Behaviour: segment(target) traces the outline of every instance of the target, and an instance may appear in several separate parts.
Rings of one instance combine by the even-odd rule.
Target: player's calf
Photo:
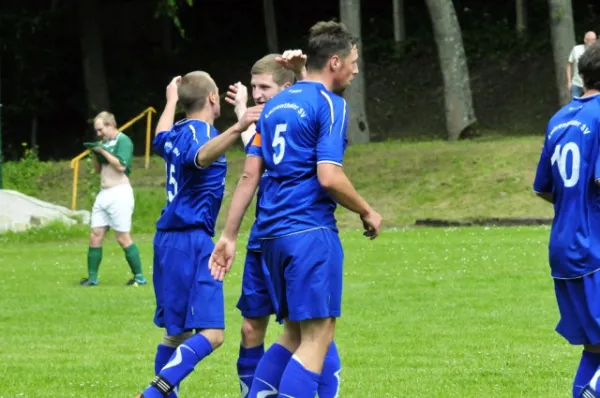
[[[224,331],[221,329],[204,329],[188,338],[176,348],[169,361],[165,364],[157,375],[152,381],[149,387],[144,390],[142,394],[143,398],[163,398],[173,392],[180,382],[191,373],[199,362],[206,357],[223,344],[224,338]]]
[[[241,396],[246,397],[252,387],[256,370],[259,363],[265,352],[264,347],[264,340],[269,320],[269,316],[264,317],[254,318],[244,317],[241,329],[241,342],[239,350],[239,355],[237,363],[237,371],[240,384]]]
[[[267,317],[254,318],[250,318],[244,317],[241,329],[241,343],[243,347],[248,348],[256,347],[262,345],[263,345],[269,320],[271,318]]]
[[[319,318],[300,321],[301,342],[288,364],[281,379],[279,393],[283,396],[292,396],[298,398],[313,397],[317,394],[325,357],[333,340],[335,328],[335,318]]]

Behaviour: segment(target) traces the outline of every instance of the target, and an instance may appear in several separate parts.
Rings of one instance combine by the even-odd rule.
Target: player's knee
[[[167,335],[163,336],[163,339],[162,344],[166,346],[175,348],[182,344],[185,341],[190,337],[191,337],[193,333],[191,332],[188,332],[178,335],[171,336]]]
[[[587,344],[585,345],[584,346],[584,350],[593,353],[600,354],[600,345],[595,345]]]
[[[125,248],[129,246],[133,243],[132,239],[129,233],[127,232],[120,232],[115,234],[116,235],[116,239],[119,244],[121,247]]]
[[[319,319],[313,319],[300,322],[302,341],[316,341],[329,344],[333,341],[335,332],[335,318],[323,318]]]
[[[224,340],[224,330],[220,329],[204,329],[199,332],[200,333],[210,342],[213,349],[214,350],[218,348],[223,344]]]
[[[267,317],[262,318],[244,318],[241,329],[242,343],[243,347],[253,347],[263,344],[265,336],[269,318]]]
[[[102,243],[105,233],[104,229],[98,228],[92,228],[90,232],[90,246],[95,247],[100,247]]]
[[[299,324],[295,322],[286,321],[284,324],[283,331],[278,341],[279,343],[293,352],[297,349],[301,342],[301,334]]]

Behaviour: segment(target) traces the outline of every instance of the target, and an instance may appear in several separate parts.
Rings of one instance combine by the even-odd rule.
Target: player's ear
[[[333,55],[329,62],[330,67],[333,72],[336,72],[341,66],[341,62],[342,64],[340,57],[337,55]]]
[[[211,104],[217,104],[219,102],[219,98],[217,94],[214,92],[210,92],[208,98]]]
[[[292,83],[290,82],[286,82],[285,84],[284,82],[283,89],[286,89],[292,85]]]

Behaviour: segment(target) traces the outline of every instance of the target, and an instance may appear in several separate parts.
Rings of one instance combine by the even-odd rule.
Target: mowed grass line
[[[471,397],[570,396],[572,377],[579,358],[579,348],[570,347],[553,330],[558,316],[546,259],[548,228],[488,228],[388,230],[374,242],[367,241],[356,231],[341,234],[346,254],[343,317],[338,321],[337,341],[342,357],[342,397],[424,397],[428,396]],[[55,242],[3,244],[0,250],[0,310],[1,397],[133,397],[153,377],[153,355],[162,332],[152,324],[154,304],[152,286],[129,288],[124,286],[129,274],[121,249],[113,242],[106,243],[99,287],[83,289],[76,284],[85,273],[86,240],[63,240]],[[235,366],[238,348],[240,317],[235,305],[239,293],[243,249],[240,245],[235,266],[226,283],[227,328],[225,345],[199,365],[182,387],[182,397],[239,397]],[[137,237],[148,274],[151,267],[151,234]],[[268,341],[275,339],[280,327],[271,323]]]

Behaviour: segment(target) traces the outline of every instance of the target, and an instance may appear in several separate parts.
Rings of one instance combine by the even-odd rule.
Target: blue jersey
[[[225,179],[227,169],[226,160],[224,155],[211,165],[205,168],[200,167],[196,161],[198,150],[209,140],[217,136],[218,132],[214,127],[202,121],[196,120],[182,120],[174,125],[170,131],[161,133],[154,138],[153,145],[154,150],[166,160],[166,186],[167,202],[157,223],[157,230],[181,230],[193,228],[204,228],[210,235],[214,236],[215,223],[220,209],[224,193]]]
[[[247,245],[247,250],[256,251],[260,251],[260,241],[258,237],[258,226],[256,220],[258,219],[259,211],[259,203],[261,196],[262,191],[264,188],[265,179],[267,174],[265,171],[261,177],[258,188],[257,193],[256,205],[255,214],[255,221],[252,226]],[[259,145],[252,145],[254,138],[253,136],[245,149],[247,156],[261,156],[261,149]]]
[[[260,141],[261,151],[267,174],[259,203],[260,209],[258,220],[259,238],[272,238],[317,228],[329,228],[337,232],[335,216],[336,202],[320,184],[317,177],[317,163],[331,163],[341,166],[347,142],[346,131],[348,123],[348,116],[345,99],[326,89],[322,83],[303,81],[290,87],[268,101],[257,124],[257,133],[252,145],[256,146],[256,141]]]
[[[559,279],[577,278],[600,269],[600,189],[596,183],[600,176],[599,143],[600,127],[600,95],[582,98],[576,98],[556,113],[549,122],[534,184],[534,190],[539,193],[552,193],[555,213],[549,242],[549,257],[552,276]]]

